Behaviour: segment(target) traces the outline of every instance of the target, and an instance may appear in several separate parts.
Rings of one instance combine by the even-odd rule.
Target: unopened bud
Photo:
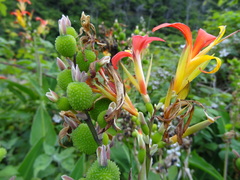
[[[98,147],[97,150],[97,155],[98,161],[100,166],[106,167],[108,163],[107,164],[107,160],[111,159],[110,158],[110,150],[109,146],[101,145],[103,146]]]
[[[158,146],[159,145],[155,144],[151,147],[150,152],[151,157],[152,156],[156,153],[158,149]]]
[[[57,56],[57,64],[58,66],[61,71],[65,69],[67,69],[67,67],[63,61],[59,58]]]
[[[144,134],[148,135],[149,133],[149,128],[145,120],[145,118],[142,112],[139,112],[138,119],[140,120],[141,128]]]
[[[49,88],[50,92],[48,92],[45,94],[49,100],[53,102],[57,102],[59,98],[59,97],[55,92],[50,89]]]
[[[66,28],[69,26],[71,26],[71,23],[68,17],[69,16],[66,16],[62,15],[62,17],[58,22],[59,27],[59,31],[60,35],[66,34]]]
[[[85,82],[87,80],[88,76],[86,72],[84,71],[81,72],[77,64],[75,68],[74,64],[73,63],[71,70],[72,74],[72,78],[74,81],[81,82]]]

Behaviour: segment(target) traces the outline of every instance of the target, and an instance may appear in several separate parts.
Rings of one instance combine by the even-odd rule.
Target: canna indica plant
[[[194,100],[186,99],[189,92],[190,83],[201,73],[213,73],[217,72],[221,65],[221,60],[213,55],[206,54],[216,45],[232,35],[223,38],[226,26],[220,26],[220,34],[216,37],[200,29],[193,45],[192,34],[189,27],[181,23],[165,23],[153,28],[153,32],[165,27],[173,27],[181,31],[186,40],[186,44],[180,57],[175,76],[170,84],[166,97],[159,97],[159,104],[152,104],[151,96],[148,92],[148,82],[151,75],[151,62],[145,74],[142,61],[145,55],[145,51],[153,41],[158,41],[158,43],[164,43],[163,39],[156,37],[133,35],[131,43],[128,45],[130,49],[113,54],[112,55],[111,46],[112,39],[107,38],[103,41],[98,40],[94,26],[90,21],[90,17],[83,12],[80,21],[82,26],[78,33],[72,26],[68,17],[63,15],[59,22],[59,31],[60,35],[56,38],[55,47],[61,57],[57,58],[57,64],[60,70],[57,79],[58,85],[60,88],[58,92],[50,91],[45,94],[52,102],[56,103],[64,122],[62,130],[59,133],[59,141],[60,145],[65,146],[65,137],[72,141],[72,145],[82,153],[89,155],[96,154],[98,160],[95,161],[82,179],[98,179],[119,180],[121,175],[119,168],[114,162],[110,160],[110,151],[114,144],[125,131],[125,129],[130,129],[130,136],[133,140],[128,142],[133,144],[132,145],[138,166],[138,179],[142,180],[146,180],[154,162],[153,156],[161,149],[165,147],[176,143],[183,144],[184,138],[206,127],[215,122],[218,117],[210,117],[204,105]],[[198,106],[202,108],[206,116],[206,120],[194,125],[190,126],[194,111],[194,106]],[[141,98],[146,107],[147,112],[142,111],[128,94],[130,85],[134,88]],[[128,69],[120,60],[125,57],[129,58],[133,64],[133,70]],[[211,60],[216,60],[216,67],[212,70],[208,72],[205,69]],[[119,29],[117,22],[115,22],[114,28]],[[65,175],[61,179],[72,179]],[[129,175],[129,179],[133,179],[132,175],[130,170]],[[121,67],[123,75],[118,71]],[[126,76],[126,80],[121,78]]]

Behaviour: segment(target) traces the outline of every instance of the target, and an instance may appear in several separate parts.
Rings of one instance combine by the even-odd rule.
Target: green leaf
[[[176,180],[177,178],[178,173],[178,169],[177,166],[171,166],[168,170],[168,179],[171,180]]]
[[[41,104],[37,110],[37,111],[34,118],[31,130],[30,137],[30,144],[32,145],[40,139],[44,137],[45,137],[45,142],[50,145],[54,146],[55,145],[57,136],[53,126],[51,118],[43,105]]]
[[[223,178],[219,172],[210,164],[204,159],[198,155],[194,150],[191,155],[192,155],[189,159],[189,165],[196,168],[200,169],[205,172],[212,176],[213,177],[218,180],[223,180]]]
[[[35,79],[31,77],[27,77],[32,86],[33,86],[35,90],[39,95],[41,98],[44,94],[43,91],[41,87],[36,80],[37,79]]]
[[[37,97],[37,96],[34,92],[34,91],[29,88],[28,88],[25,86],[15,82],[5,79],[6,80],[1,80],[7,82],[8,84],[9,89],[11,87],[17,89],[23,93],[25,93],[32,99],[36,99]]]
[[[64,160],[67,159],[74,154],[75,148],[74,147],[70,147],[66,149],[65,149],[62,151],[60,152],[62,153],[56,154],[55,153],[55,157],[54,157],[56,161],[60,163]]]
[[[20,166],[18,170],[21,176],[25,179],[31,179],[33,176],[33,165],[36,159],[39,155],[40,154],[41,154],[43,147],[42,149],[44,138],[42,138],[37,141],[34,142],[37,142],[30,150],[24,159]]]
[[[0,11],[3,16],[6,16],[7,14],[7,8],[5,4],[0,3]]]
[[[70,175],[70,177],[72,177],[74,179],[78,179],[82,177],[83,177],[85,164],[85,158],[86,160],[85,154],[82,154],[82,155],[77,162],[73,170]]]
[[[34,177],[37,177],[38,173],[41,171],[45,170],[50,164],[52,160],[52,157],[46,154],[43,154],[39,155],[35,161],[33,166],[34,168]]]
[[[7,166],[1,170],[0,173],[0,178],[3,179],[9,179],[9,178],[18,174],[17,168],[13,166]]]

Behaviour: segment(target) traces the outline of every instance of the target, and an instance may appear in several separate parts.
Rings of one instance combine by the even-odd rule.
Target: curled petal
[[[222,63],[220,59],[216,57],[207,55],[203,55],[205,56],[202,56],[195,58],[194,59],[190,61],[189,65],[189,69],[187,69],[187,74],[189,71],[189,76],[188,80],[191,81],[202,72],[204,73],[208,73],[209,74],[214,73],[218,71]],[[215,59],[217,63],[214,69],[208,72],[207,71],[203,71],[203,70],[211,59],[212,60]]]
[[[188,45],[192,45],[192,34],[190,29],[187,25],[180,23],[165,23],[161,24],[153,28],[152,31],[155,32],[155,31],[165,27],[172,27],[177,29],[181,31],[184,36],[186,40]]]
[[[216,37],[208,33],[202,29],[199,29],[197,37],[193,47],[192,57],[194,57],[199,53],[201,49],[207,46],[211,43],[216,39]]]
[[[117,65],[120,60],[125,57],[129,57],[132,58],[133,57],[131,53],[126,51],[122,51],[118,53],[114,56],[113,57],[111,61],[112,61],[112,66],[113,64],[114,69],[118,69]]]
[[[147,45],[151,43],[153,41],[164,41],[163,39],[156,37],[152,37],[144,36],[136,35],[132,37],[132,41],[133,51],[135,52],[139,51],[137,52],[140,52],[147,47]]]
[[[226,39],[227,38],[222,39],[223,36],[225,32],[226,28],[226,26],[219,26],[220,30],[219,34],[212,43],[196,55],[199,56],[206,54],[216,45]]]

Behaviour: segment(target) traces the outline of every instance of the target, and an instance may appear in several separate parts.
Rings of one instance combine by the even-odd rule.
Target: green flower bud
[[[100,127],[100,128],[104,128],[107,124],[107,123],[104,118],[104,117],[106,114],[107,110],[103,111],[98,115],[97,121]]]
[[[138,159],[141,165],[142,164],[143,164],[144,161],[146,156],[146,150],[144,149],[140,149],[138,152]]]
[[[104,132],[102,137],[102,141],[103,145],[108,145],[109,139],[109,138],[108,134]]]

